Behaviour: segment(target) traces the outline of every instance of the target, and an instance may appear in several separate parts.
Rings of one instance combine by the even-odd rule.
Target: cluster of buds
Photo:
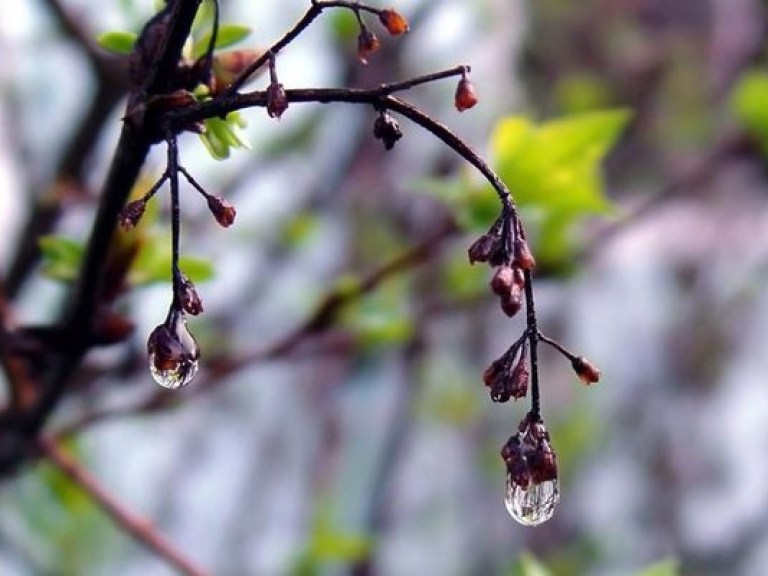
[[[127,204],[118,216],[119,223],[126,231],[135,228],[145,212],[147,204],[168,179],[171,183],[172,216],[174,220],[172,272],[173,282],[173,299],[166,320],[155,328],[150,335],[147,343],[150,371],[156,382],[162,386],[171,389],[183,387],[190,382],[197,372],[200,350],[194,338],[186,326],[186,314],[197,316],[204,311],[203,303],[192,281],[183,275],[178,265],[179,219],[178,179],[180,174],[205,198],[208,208],[218,223],[224,227],[232,226],[236,216],[236,209],[226,199],[208,193],[178,161],[177,144],[174,137],[169,137],[167,141],[169,150],[168,165],[162,176],[143,197]]]
[[[511,318],[521,310],[526,282],[526,271],[531,271],[535,266],[535,261],[524,235],[518,218],[505,214],[496,220],[487,233],[483,235],[470,246],[468,253],[470,263],[484,262],[497,268],[490,282],[491,289],[499,297],[502,310]]]
[[[494,402],[503,403],[509,401],[512,397],[516,400],[523,398],[527,395],[530,372],[528,354],[527,334],[525,334],[506,352],[499,358],[493,361],[484,373],[483,378],[485,384],[489,389],[491,398]]]
[[[537,525],[549,519],[553,514],[559,498],[557,464],[555,454],[551,446],[549,434],[540,416],[530,411],[519,425],[517,433],[511,436],[500,452],[505,463],[507,474],[507,491],[505,501],[509,513],[518,521],[527,525]]]

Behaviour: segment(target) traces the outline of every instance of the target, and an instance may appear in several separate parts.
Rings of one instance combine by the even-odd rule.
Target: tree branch
[[[103,191],[101,201],[86,250],[78,281],[61,319],[62,330],[68,337],[68,348],[52,354],[54,360],[46,372],[43,390],[38,404],[24,416],[19,427],[22,434],[30,439],[37,434],[63,395],[68,381],[87,350],[93,315],[97,305],[102,273],[119,213],[125,203],[157,134],[157,117],[147,116],[139,120],[125,121]],[[183,46],[189,34],[200,0],[172,0],[165,9],[170,11],[168,27],[159,51],[154,56],[143,85],[131,96],[129,108],[140,105],[151,95],[163,93],[168,87],[180,58]]]
[[[43,437],[38,444],[41,452],[46,459],[91,497],[96,504],[122,529],[132,536],[135,540],[187,576],[206,576],[208,572],[198,567],[161,535],[151,521],[134,513],[121,503],[102,486],[95,477],[82,467],[53,441]]]

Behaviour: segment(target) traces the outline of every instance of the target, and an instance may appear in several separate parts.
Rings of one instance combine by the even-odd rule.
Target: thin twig
[[[46,459],[91,497],[114,522],[138,542],[153,552],[159,557],[187,576],[205,576],[210,573],[195,564],[161,535],[151,521],[135,513],[121,503],[100,484],[98,480],[53,441],[43,437],[38,443],[40,450]]]

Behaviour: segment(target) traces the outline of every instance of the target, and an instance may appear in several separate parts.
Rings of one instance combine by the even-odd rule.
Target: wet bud
[[[509,401],[511,397],[511,393],[508,384],[508,378],[499,379],[490,390],[490,396],[492,401],[498,403],[505,403]]]
[[[388,112],[382,110],[378,115],[374,123],[373,132],[374,137],[382,141],[386,150],[391,150],[395,144],[402,136],[402,132],[396,119],[391,116]]]
[[[584,384],[589,385],[599,382],[601,375],[601,371],[593,364],[583,357],[577,357],[572,360],[572,367]]]
[[[197,316],[204,311],[202,301],[198,294],[194,285],[189,279],[182,275],[182,278],[180,288],[180,298],[183,310],[189,314]]]
[[[501,298],[501,307],[504,313],[510,318],[515,316],[522,308],[522,297],[519,291],[514,291],[508,295]]]
[[[376,35],[366,27],[362,25],[358,37],[358,59],[363,64],[368,64],[368,57],[378,51],[380,47],[380,42]]]
[[[517,362],[512,371],[509,384],[509,392],[510,396],[516,399],[524,398],[527,394],[529,378],[529,369],[527,355],[527,347],[524,347],[520,357]]]
[[[531,482],[532,476],[528,465],[524,460],[518,460],[511,464],[507,469],[509,480],[515,485],[521,488],[527,488]]]
[[[198,371],[199,348],[194,338],[186,327],[186,320],[182,312],[178,311],[170,313],[167,321],[156,327],[150,335],[147,343],[150,371],[154,380],[163,387],[171,389],[181,388],[190,382]]]
[[[498,250],[498,238],[490,234],[485,234],[473,243],[468,250],[468,255],[470,264],[474,264],[476,262],[488,262]]]
[[[249,49],[231,50],[214,54],[212,65],[213,78],[214,82],[213,92],[218,93],[224,90],[236,79],[254,62],[264,55],[263,50]],[[249,79],[255,78],[264,69],[263,67],[258,69],[256,73],[252,74]]]
[[[485,386],[490,388],[494,387],[499,379],[503,376],[507,369],[507,365],[503,357],[493,361],[491,365],[486,369],[483,375],[483,379]]]
[[[392,9],[381,10],[379,14],[379,19],[381,23],[391,35],[400,35],[408,32],[410,28],[406,19],[399,13]]]
[[[473,84],[466,77],[462,77],[459,82],[455,94],[455,107],[460,113],[475,106],[478,102],[478,98]]]
[[[122,209],[118,216],[118,220],[121,227],[125,230],[131,230],[137,225],[144,213],[146,208],[146,202],[143,198],[129,203]]]
[[[512,290],[514,285],[515,275],[513,269],[508,266],[500,266],[494,274],[490,282],[491,290],[497,295],[503,297],[508,296]]]
[[[504,445],[500,453],[502,458],[509,467],[515,460],[522,458],[519,435],[515,434],[510,437]]]
[[[280,119],[283,114],[288,107],[288,100],[283,85],[280,83],[271,83],[267,89],[267,112],[270,117]]]
[[[519,237],[515,239],[513,247],[514,260],[513,265],[523,270],[532,270],[535,266],[535,260],[525,239]]]
[[[233,224],[236,215],[236,211],[233,205],[223,198],[218,196],[210,195],[206,197],[209,209],[221,227],[228,227]]]
[[[527,457],[532,483],[539,484],[548,481],[557,479],[557,469],[556,456],[548,445],[546,449],[542,448],[536,450]]]

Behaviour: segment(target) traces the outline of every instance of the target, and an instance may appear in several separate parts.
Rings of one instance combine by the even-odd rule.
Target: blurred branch
[[[437,231],[419,243],[363,277],[354,290],[342,290],[334,289],[324,296],[305,321],[285,336],[267,347],[244,352],[233,356],[211,360],[198,385],[183,398],[201,394],[220,384],[228,376],[253,364],[287,357],[309,339],[329,329],[342,309],[377,289],[384,281],[427,262],[446,240],[458,233],[459,228],[453,220],[447,219]],[[96,409],[61,427],[55,434],[55,438],[65,438],[81,431],[90,425],[119,417],[146,414],[164,410],[178,405],[180,398],[178,394],[159,389],[145,397],[122,407]],[[342,335],[331,341],[331,350],[349,345],[349,339]]]
[[[205,576],[209,573],[198,567],[165,539],[157,530],[151,521],[136,514],[122,504],[101,485],[95,477],[82,467],[53,441],[43,438],[39,442],[40,451],[47,460],[90,496],[119,527],[129,534],[138,542],[153,552],[159,557],[187,576]]]
[[[53,230],[62,213],[63,195],[60,190],[67,188],[79,191],[83,188],[82,183],[86,162],[98,140],[98,136],[110,114],[120,99],[127,91],[127,59],[114,57],[100,50],[93,40],[92,36],[59,0],[44,0],[45,4],[56,19],[67,36],[72,39],[85,55],[95,76],[96,88],[86,108],[87,112],[65,146],[61,156],[48,192],[34,194],[34,205],[25,223],[9,268],[6,289],[9,298],[14,298],[39,258],[37,239]]]
[[[121,134],[104,187],[98,211],[86,249],[78,280],[60,322],[62,333],[67,334],[67,348],[51,352],[52,364],[46,367],[44,386],[39,400],[33,408],[22,415],[20,422],[12,422],[22,437],[31,438],[35,437],[64,394],[69,378],[80,363],[88,348],[92,319],[97,306],[102,274],[119,212],[123,207],[138,176],[148,153],[157,136],[156,116],[147,115],[124,123]],[[162,40],[151,55],[142,84],[134,89],[129,100],[129,108],[137,107],[154,94],[161,94],[167,90],[179,61],[184,44],[189,34],[200,0],[176,0],[168,3],[165,9],[153,18],[148,26],[165,25]],[[156,29],[145,29],[142,34],[151,33],[156,42]],[[160,22],[158,18],[167,18],[167,23]]]

